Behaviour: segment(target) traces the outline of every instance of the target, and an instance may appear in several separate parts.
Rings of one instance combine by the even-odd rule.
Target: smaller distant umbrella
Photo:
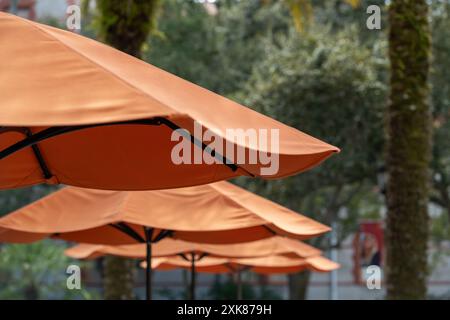
[[[83,243],[115,245],[137,243],[144,243],[148,261],[152,256],[152,244],[167,236],[196,242],[211,243],[239,243],[272,237],[278,234],[302,239],[320,235],[331,229],[315,221],[227,182],[218,182],[211,184],[177,189],[145,191],[110,191],[67,187],[18,210],[0,219],[0,242],[32,242],[48,237]],[[151,268],[147,269],[147,291],[150,295],[151,279]]]
[[[242,258],[246,258],[263,257],[273,255],[279,255],[296,258],[305,258],[320,255],[322,251],[302,242],[289,238],[278,236],[272,236],[274,237],[249,242],[232,244],[218,244],[196,243],[170,238],[166,238],[157,243],[152,246],[152,257],[163,257],[177,255],[184,253],[206,253],[211,257]],[[65,254],[73,258],[80,259],[94,259],[100,256],[107,255],[112,255],[140,259],[144,259],[146,256],[145,244],[136,244],[115,246],[105,245],[79,244],[66,250]]]
[[[233,272],[237,270],[248,270],[262,274],[277,274],[294,273],[306,270],[318,272],[329,272],[338,269],[340,265],[322,256],[316,256],[305,258],[295,258],[277,255],[272,256],[251,258],[224,258],[204,256],[201,260],[197,259],[195,266],[196,271],[200,272],[217,273],[226,273]],[[156,260],[160,263],[156,266],[160,270],[170,270],[176,268],[186,268],[188,269],[192,267],[191,263],[182,257],[178,256],[172,256],[168,257],[161,257]],[[140,264],[145,267],[145,261]]]
[[[180,256],[191,265],[191,297],[194,297],[195,289],[195,264],[200,261],[205,257],[230,258],[249,258],[262,257],[263,260],[268,256],[278,255],[283,257],[301,259],[319,256],[322,252],[315,248],[299,241],[279,236],[275,236],[270,238],[250,242],[235,244],[213,244],[193,243],[180,240],[168,239],[163,240],[153,246],[152,257]],[[81,244],[66,250],[65,254],[71,257],[79,259],[93,259],[103,255],[112,255],[142,259],[146,258],[146,253],[145,246],[140,244],[117,246],[108,246]]]
[[[329,272],[338,269],[340,265],[322,256],[316,256],[305,258],[297,258],[275,255],[266,257],[248,258],[228,258],[208,257],[204,255],[191,255],[193,256],[189,259],[184,256],[174,256],[161,258],[157,258],[156,263],[151,266],[159,270],[172,270],[178,268],[191,269],[191,297],[195,297],[195,278],[196,272],[219,273],[236,273],[238,277],[237,289],[238,291],[238,297],[242,297],[241,289],[242,289],[240,276],[242,271],[247,270],[257,273],[264,274],[280,274],[295,273],[306,270],[318,272]],[[140,264],[144,268],[147,266],[145,261]]]

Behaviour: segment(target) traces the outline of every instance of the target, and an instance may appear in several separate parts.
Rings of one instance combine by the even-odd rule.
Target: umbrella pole
[[[190,300],[195,300],[195,283],[196,279],[195,264],[195,257],[194,253],[192,253],[191,260],[191,275],[190,294]]]
[[[150,241],[146,241],[146,261],[147,265],[146,270],[146,300],[152,300],[152,268],[151,264],[152,252],[151,242]]]
[[[237,300],[242,300],[242,274],[240,269],[238,269],[237,272]]]

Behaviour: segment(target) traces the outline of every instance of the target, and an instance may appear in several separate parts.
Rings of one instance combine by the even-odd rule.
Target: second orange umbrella
[[[186,188],[149,191],[109,191],[67,187],[18,210],[0,219],[0,242],[30,242],[49,237],[84,243],[117,245],[122,244],[145,243],[147,259],[152,259],[151,244],[169,236],[190,241],[208,243],[237,243],[267,238],[278,234],[302,239],[320,235],[330,230],[330,228],[288,209],[227,182],[219,182],[211,184]],[[151,269],[148,268],[148,292],[150,292]]]

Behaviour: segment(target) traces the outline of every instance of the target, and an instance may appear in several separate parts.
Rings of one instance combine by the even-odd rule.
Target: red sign
[[[367,221],[360,223],[359,229],[355,235],[353,242],[354,256],[353,254],[354,266],[353,270],[354,282],[357,284],[363,284],[362,269],[363,269],[371,265],[382,267],[383,257],[383,233],[382,222],[378,221]]]

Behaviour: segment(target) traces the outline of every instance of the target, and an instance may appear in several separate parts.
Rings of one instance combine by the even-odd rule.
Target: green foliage
[[[255,187],[256,182],[251,182],[255,189],[298,211],[302,211],[325,223],[329,223],[336,218],[339,210],[344,206],[348,206],[361,191],[371,192],[370,184],[374,185],[377,166],[381,162],[383,142],[382,130],[383,126],[383,109],[386,97],[385,75],[386,60],[383,56],[386,44],[381,40],[369,48],[360,43],[358,34],[352,27],[333,34],[329,29],[316,27],[313,31],[300,35],[294,32],[280,41],[281,45],[275,45],[266,48],[266,58],[255,67],[251,77],[242,91],[234,95],[237,99],[274,118],[342,148],[342,152],[328,160],[318,168],[298,176],[264,183],[262,187]]]
[[[186,79],[193,80],[200,85],[211,85],[213,78],[209,69],[214,65],[217,52],[212,27],[213,19],[200,4],[192,1],[181,1],[173,0],[171,1],[165,1],[162,7],[159,26],[160,34],[155,37],[151,37],[143,55],[145,60],[182,77]]]
[[[446,240],[450,239],[450,219],[449,215],[448,215],[443,214],[438,216],[431,220],[431,238],[434,242],[438,246]]]
[[[433,188],[431,198],[432,201],[446,210],[450,218],[450,75],[447,68],[450,64],[450,39],[448,36],[448,30],[450,30],[450,2],[436,2],[432,7],[432,26],[433,30],[432,45],[433,53],[432,64],[432,68],[430,76],[431,84],[431,97],[434,118],[433,125],[434,132],[433,157],[432,167],[433,169]]]
[[[354,26],[358,29],[360,41],[369,45],[380,38],[385,36],[385,31],[387,28],[387,18],[385,0],[360,0],[358,6],[350,5],[346,2],[341,0],[317,0],[313,2],[315,22],[318,25],[328,25],[336,32],[340,31],[350,26]],[[366,22],[369,15],[366,12],[368,5],[378,5],[381,9],[381,30],[369,30],[366,26]]]
[[[351,181],[367,175],[367,164],[375,162],[378,158],[381,144],[379,132],[382,127],[382,109],[385,98],[385,86],[381,80],[380,69],[384,68],[386,62],[382,57],[383,43],[377,44],[373,50],[361,46],[355,33],[351,30],[330,36],[326,30],[319,30],[306,36],[298,37],[294,35],[286,39],[282,46],[267,49],[266,59],[256,68],[249,83],[241,94],[243,101],[266,114],[343,148],[343,153],[330,162],[341,166]]]
[[[253,67],[264,55],[266,42],[287,31],[290,23],[288,10],[279,2],[272,5],[263,5],[260,0],[236,1],[219,1],[219,12],[215,15],[210,15],[200,3],[188,0],[166,0],[163,5],[159,27],[162,36],[152,37],[150,41],[150,50],[145,53],[145,60],[179,76],[219,93],[227,95],[239,90],[244,85],[251,73]]]
[[[47,240],[28,245],[20,244],[8,244],[0,246],[0,281],[2,285],[0,292],[0,299],[75,299],[77,298],[90,299],[96,296],[83,289],[79,290],[68,290],[66,284],[67,276],[66,271],[67,267],[71,264],[71,260],[63,254],[65,246],[50,240]]]

